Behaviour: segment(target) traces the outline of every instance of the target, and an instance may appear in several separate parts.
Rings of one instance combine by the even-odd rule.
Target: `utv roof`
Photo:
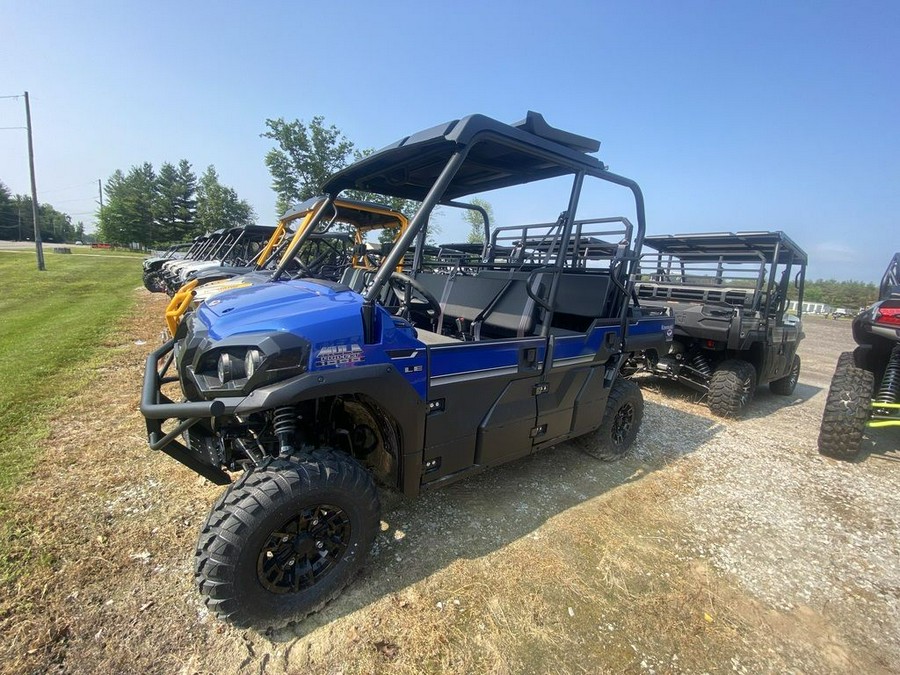
[[[472,115],[427,129],[401,139],[333,175],[323,186],[323,192],[334,195],[345,189],[355,189],[422,201],[453,154],[465,147],[472,146],[467,159],[442,195],[443,202],[467,195],[572,173],[582,169],[595,176],[607,169],[600,160],[588,154],[599,150],[599,141],[549,126],[540,114],[529,111],[524,120],[510,125],[479,114]]]
[[[340,198],[334,202],[338,209],[337,219],[341,222],[347,222],[361,229],[388,227],[396,227],[403,222],[404,215],[383,204],[365,201]],[[282,221],[292,220],[304,215],[317,206],[326,197],[318,196],[293,206],[280,217]],[[325,221],[330,220],[326,215]]]
[[[728,260],[738,262],[758,262],[761,254],[766,263],[785,263],[790,262],[807,264],[807,254],[782,231],[767,232],[707,233],[645,236],[644,245],[662,254],[673,255],[684,260],[715,257],[722,257]],[[778,252],[778,260],[775,262],[776,248]]]
[[[265,225],[247,224],[249,225],[236,226],[220,231],[229,235],[244,232],[251,235],[259,234],[266,235],[270,234],[275,230],[274,226]]]

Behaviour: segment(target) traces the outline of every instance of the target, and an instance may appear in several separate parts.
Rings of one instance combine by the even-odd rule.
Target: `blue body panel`
[[[407,323],[390,315],[381,306],[376,306],[376,333],[381,339],[372,345],[363,341],[362,296],[351,290],[306,279],[266,283],[225,291],[199,307],[197,314],[213,339],[264,332],[283,331],[303,337],[311,343],[309,371],[313,372],[392,362],[423,400],[428,400],[428,385],[449,383],[457,379],[474,379],[512,373],[519,369],[522,349],[536,349],[536,363],[542,365],[547,353],[547,339],[539,337],[444,344],[428,347],[416,338],[414,329]],[[611,344],[617,345],[621,326],[615,324],[595,327],[588,335],[556,336],[553,369],[589,362],[601,349],[610,332],[617,337]],[[634,336],[670,333],[673,319],[636,320],[629,325],[629,334]]]
[[[376,307],[376,332],[381,341],[366,346],[363,339],[362,307],[364,298],[356,292],[306,279],[265,283],[226,291],[198,307],[197,318],[208,328],[210,337],[217,340],[238,335],[265,332],[288,332],[305,338],[311,343],[309,371],[314,372],[397,361],[398,370],[410,383],[422,399],[426,399],[426,346],[414,337],[414,330],[409,324],[396,320],[381,307]],[[403,358],[388,356],[396,352],[401,353]]]

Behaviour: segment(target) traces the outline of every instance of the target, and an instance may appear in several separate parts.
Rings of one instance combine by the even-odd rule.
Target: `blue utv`
[[[524,121],[510,125],[476,114],[412,134],[338,172],[326,182],[305,236],[335,216],[334,199],[349,192],[383,200],[410,200],[418,206],[408,228],[396,242],[381,246],[378,267],[348,270],[339,282],[307,277],[288,279],[279,268],[266,283],[220,293],[182,321],[173,338],[148,357],[141,400],[151,445],[214,482],[229,486],[211,509],[198,539],[195,574],[203,600],[213,614],[240,626],[273,627],[315,612],[343,589],[363,563],[380,525],[377,483],[413,496],[574,438],[604,460],[622,455],[634,443],[644,404],[638,387],[620,376],[621,365],[635,352],[653,348],[665,354],[675,323],[668,308],[640,309],[632,283],[645,232],[643,196],[636,182],[610,172],[594,155],[600,142],[549,126],[540,115],[529,112]],[[429,219],[437,208],[445,214],[458,208],[479,210],[485,221],[481,255],[441,256],[426,241]],[[559,200],[539,223],[494,227],[481,207],[458,199],[479,195],[503,199],[504,191],[536,213],[557,193]],[[629,217],[581,217],[582,201],[594,208],[601,198],[634,210]]]

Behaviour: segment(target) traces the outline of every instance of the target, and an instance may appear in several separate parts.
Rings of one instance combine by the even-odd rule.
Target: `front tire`
[[[213,507],[201,531],[196,550],[195,576],[202,598],[211,613],[240,627],[278,627],[316,611],[338,595],[362,566],[379,526],[380,508],[377,491],[369,473],[352,458],[328,449],[295,458],[272,460],[244,474],[236,483],[230,485]]]
[[[755,368],[751,363],[737,359],[730,359],[722,362],[714,372],[710,379],[708,400],[710,409],[713,413],[725,417],[738,417],[754,397],[757,384],[757,376]]]
[[[604,461],[615,461],[624,456],[634,443],[642,420],[644,405],[642,394],[637,384],[632,381],[618,377],[613,385],[608,398],[602,422],[597,430],[573,440],[573,444],[587,454]]]
[[[801,361],[799,355],[795,354],[792,363],[790,372],[784,377],[770,382],[769,385],[770,391],[774,394],[782,396],[788,396],[792,395],[798,382],[801,368]]]
[[[840,355],[827,397],[818,442],[818,447],[821,454],[844,460],[852,460],[859,456],[866,423],[869,417],[875,383],[873,373],[857,366],[852,352],[845,352]]]

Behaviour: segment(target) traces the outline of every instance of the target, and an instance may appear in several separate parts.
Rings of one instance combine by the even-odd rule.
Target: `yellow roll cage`
[[[336,222],[352,226],[354,244],[351,262],[352,268],[373,270],[377,267],[364,255],[360,255],[359,247],[364,245],[368,232],[378,229],[396,229],[393,241],[397,241],[408,228],[408,220],[403,214],[388,207],[375,204],[342,199],[336,199],[333,204],[336,211],[320,231],[325,232]],[[283,264],[297,241],[302,237],[314,215],[326,197],[304,202],[303,207],[291,210],[283,214],[269,240],[257,258],[255,269],[261,270],[287,234],[289,223],[303,219],[294,232],[278,263]],[[165,310],[165,322],[170,333],[174,335],[180,321],[190,307],[199,283],[195,278],[181,287],[172,297]],[[402,272],[402,261],[396,269]]]

